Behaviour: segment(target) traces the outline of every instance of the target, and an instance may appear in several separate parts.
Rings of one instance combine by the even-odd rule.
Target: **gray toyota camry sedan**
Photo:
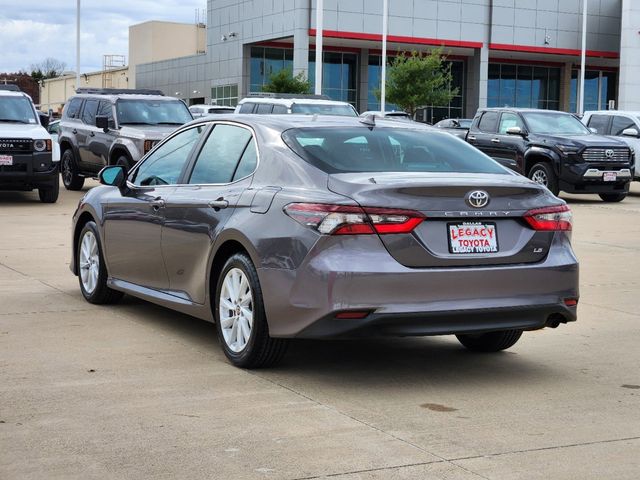
[[[465,347],[475,351],[493,352],[512,347],[524,332],[575,321],[578,298],[578,264],[570,243],[573,216],[566,204],[540,185],[506,169],[470,145],[442,131],[414,123],[400,123],[381,119],[309,116],[226,115],[193,121],[169,136],[126,173],[121,166],[106,166],[99,175],[102,185],[87,192],[73,216],[73,272],[78,275],[81,292],[91,304],[114,303],[126,293],[215,323],[225,354],[234,365],[249,368],[271,365],[281,359],[290,339],[367,336],[409,336],[454,334]]]

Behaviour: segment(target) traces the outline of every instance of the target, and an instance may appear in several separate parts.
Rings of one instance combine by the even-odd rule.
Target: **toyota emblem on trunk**
[[[472,191],[468,193],[466,197],[466,201],[468,205],[474,208],[482,208],[488,205],[490,198],[488,193],[480,190],[475,190],[477,191]]]
[[[614,150],[610,149],[607,149],[605,152],[605,154],[606,158],[610,159],[611,158],[614,156]]]

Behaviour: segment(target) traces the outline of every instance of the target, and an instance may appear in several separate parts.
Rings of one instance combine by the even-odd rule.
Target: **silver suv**
[[[106,89],[78,89],[77,94],[71,98],[65,107],[60,125],[61,173],[64,186],[69,190],[80,190],[86,177],[96,177],[99,171],[106,165],[120,165],[129,169],[161,140],[181,125],[193,119],[185,103],[178,99],[164,96],[160,90]]]

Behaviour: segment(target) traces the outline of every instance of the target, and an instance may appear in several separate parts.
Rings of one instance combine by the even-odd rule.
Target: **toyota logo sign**
[[[614,150],[610,149],[607,149],[605,152],[605,154],[606,158],[611,159],[614,155]]]
[[[468,205],[474,208],[482,208],[488,205],[490,200],[489,194],[487,192],[479,190],[475,190],[477,191],[472,191],[468,193],[466,197],[466,201]]]

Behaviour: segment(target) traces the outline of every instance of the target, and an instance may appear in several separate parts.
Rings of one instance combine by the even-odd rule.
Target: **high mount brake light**
[[[287,215],[303,225],[314,229],[323,234],[337,235],[409,233],[424,220],[425,216],[416,211],[381,208],[375,208],[320,204],[294,203],[286,206],[284,210]]]
[[[539,231],[572,231],[572,214],[570,208],[566,205],[561,205],[559,206],[549,207],[531,210],[524,215],[524,218],[533,229]]]

